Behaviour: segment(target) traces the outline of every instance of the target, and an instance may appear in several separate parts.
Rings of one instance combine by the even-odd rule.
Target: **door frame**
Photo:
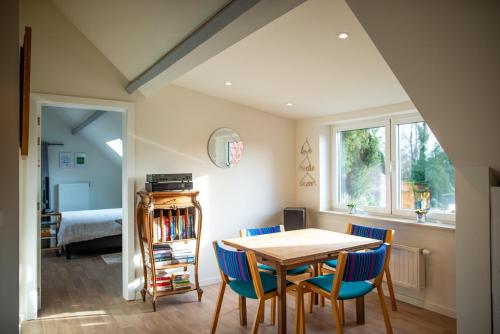
[[[23,320],[36,319],[40,308],[41,276],[41,254],[39,232],[40,227],[38,223],[40,219],[38,208],[41,188],[40,171],[40,147],[38,139],[41,135],[40,123],[37,118],[41,116],[42,106],[52,106],[96,110],[114,111],[124,113],[122,120],[122,135],[123,147],[122,170],[122,206],[123,210],[122,229],[122,297],[127,300],[136,300],[136,288],[140,285],[135,277],[136,265],[134,260],[135,252],[134,240],[135,202],[135,103],[119,101],[35,93],[31,93],[30,103],[29,155],[22,164],[21,173],[25,176],[21,186],[21,197],[20,260],[21,279],[20,304],[20,313]]]

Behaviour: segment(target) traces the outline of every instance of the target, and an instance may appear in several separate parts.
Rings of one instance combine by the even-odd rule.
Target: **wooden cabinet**
[[[141,294],[144,302],[147,294],[151,295],[153,308],[156,312],[156,301],[158,297],[171,295],[193,291],[197,291],[198,301],[201,301],[203,290],[199,287],[198,268],[199,253],[202,224],[202,214],[201,207],[197,199],[199,192],[194,191],[151,192],[139,191],[138,195],[140,199],[137,209],[137,215],[136,219],[138,234],[142,257],[144,276],[144,284]],[[189,266],[194,270],[194,284],[189,278]]]

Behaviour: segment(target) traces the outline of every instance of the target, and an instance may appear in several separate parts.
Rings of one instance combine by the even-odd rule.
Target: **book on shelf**
[[[157,291],[168,291],[172,290],[172,276],[171,274],[164,271],[165,272],[157,272],[156,277],[156,285]],[[151,278],[149,281],[148,279],[148,289],[153,290],[153,282]]]
[[[190,280],[190,273],[188,272],[181,272],[177,273],[173,273],[171,278],[172,284],[173,289],[176,290],[181,289],[190,288],[191,285]]]
[[[184,208],[186,209],[168,210],[159,210],[154,214],[152,230],[153,238],[154,242],[164,242],[177,240],[190,239],[196,238],[195,223],[195,216],[193,208]]]

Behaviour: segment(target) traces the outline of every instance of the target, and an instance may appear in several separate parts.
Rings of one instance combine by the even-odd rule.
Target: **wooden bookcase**
[[[137,193],[140,198],[137,208],[137,215],[136,219],[139,241],[142,257],[144,276],[144,284],[141,294],[144,302],[147,294],[151,295],[153,308],[156,312],[156,301],[158,297],[173,295],[192,291],[196,291],[200,302],[204,291],[199,287],[198,270],[198,264],[201,232],[202,226],[202,214],[201,207],[197,199],[199,192],[194,191],[149,192],[141,191]],[[165,290],[160,289],[158,282],[159,275],[174,269],[186,273],[191,265],[194,269],[194,282],[183,288],[174,289],[172,278],[170,282],[172,289]],[[180,260],[173,255],[180,246],[186,249],[192,248],[192,256],[182,255],[186,258]],[[155,258],[156,252],[161,251],[170,252],[170,260],[158,262]]]

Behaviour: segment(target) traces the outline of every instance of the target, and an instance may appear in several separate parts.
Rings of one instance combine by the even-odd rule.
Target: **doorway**
[[[82,123],[97,111],[101,111],[103,115],[119,115],[121,138],[108,139],[105,143],[107,148],[118,157],[121,152],[121,163],[118,169],[121,174],[119,187],[121,191],[114,203],[101,204],[101,206],[118,206],[122,207],[121,231],[121,287],[116,290],[118,295],[128,300],[136,299],[135,290],[139,283],[135,281],[134,254],[134,200],[135,196],[134,181],[134,104],[125,102],[40,94],[31,94],[30,135],[30,152],[27,159],[25,172],[26,178],[22,188],[23,197],[21,201],[23,205],[21,221],[21,270],[32,275],[22,275],[26,289],[20,293],[21,311],[26,319],[36,319],[42,303],[41,265],[42,261],[41,252],[42,242],[51,246],[58,246],[59,242],[42,239],[42,232],[50,234],[50,223],[49,229],[42,230],[41,215],[42,210],[59,212],[65,205],[69,212],[79,208],[99,208],[98,202],[106,201],[107,194],[97,201],[91,195],[88,202],[79,200],[96,184],[83,178],[78,182],[70,182],[68,187],[64,186],[66,182],[52,183],[49,171],[49,181],[42,187],[43,112],[57,110],[80,110],[84,115]],[[65,169],[90,168],[88,152],[82,149],[74,150],[69,149],[54,150],[45,144],[45,150],[52,150],[52,167]],[[66,192],[72,197],[79,199],[76,203],[67,200],[68,196],[63,196],[58,192]],[[54,144],[63,144],[52,138],[50,142]],[[111,262],[120,260],[115,254]],[[62,198],[66,199],[65,203],[58,203]],[[117,140],[121,139],[121,147]],[[59,261],[67,259],[60,257]],[[85,183],[89,184],[85,190]]]

